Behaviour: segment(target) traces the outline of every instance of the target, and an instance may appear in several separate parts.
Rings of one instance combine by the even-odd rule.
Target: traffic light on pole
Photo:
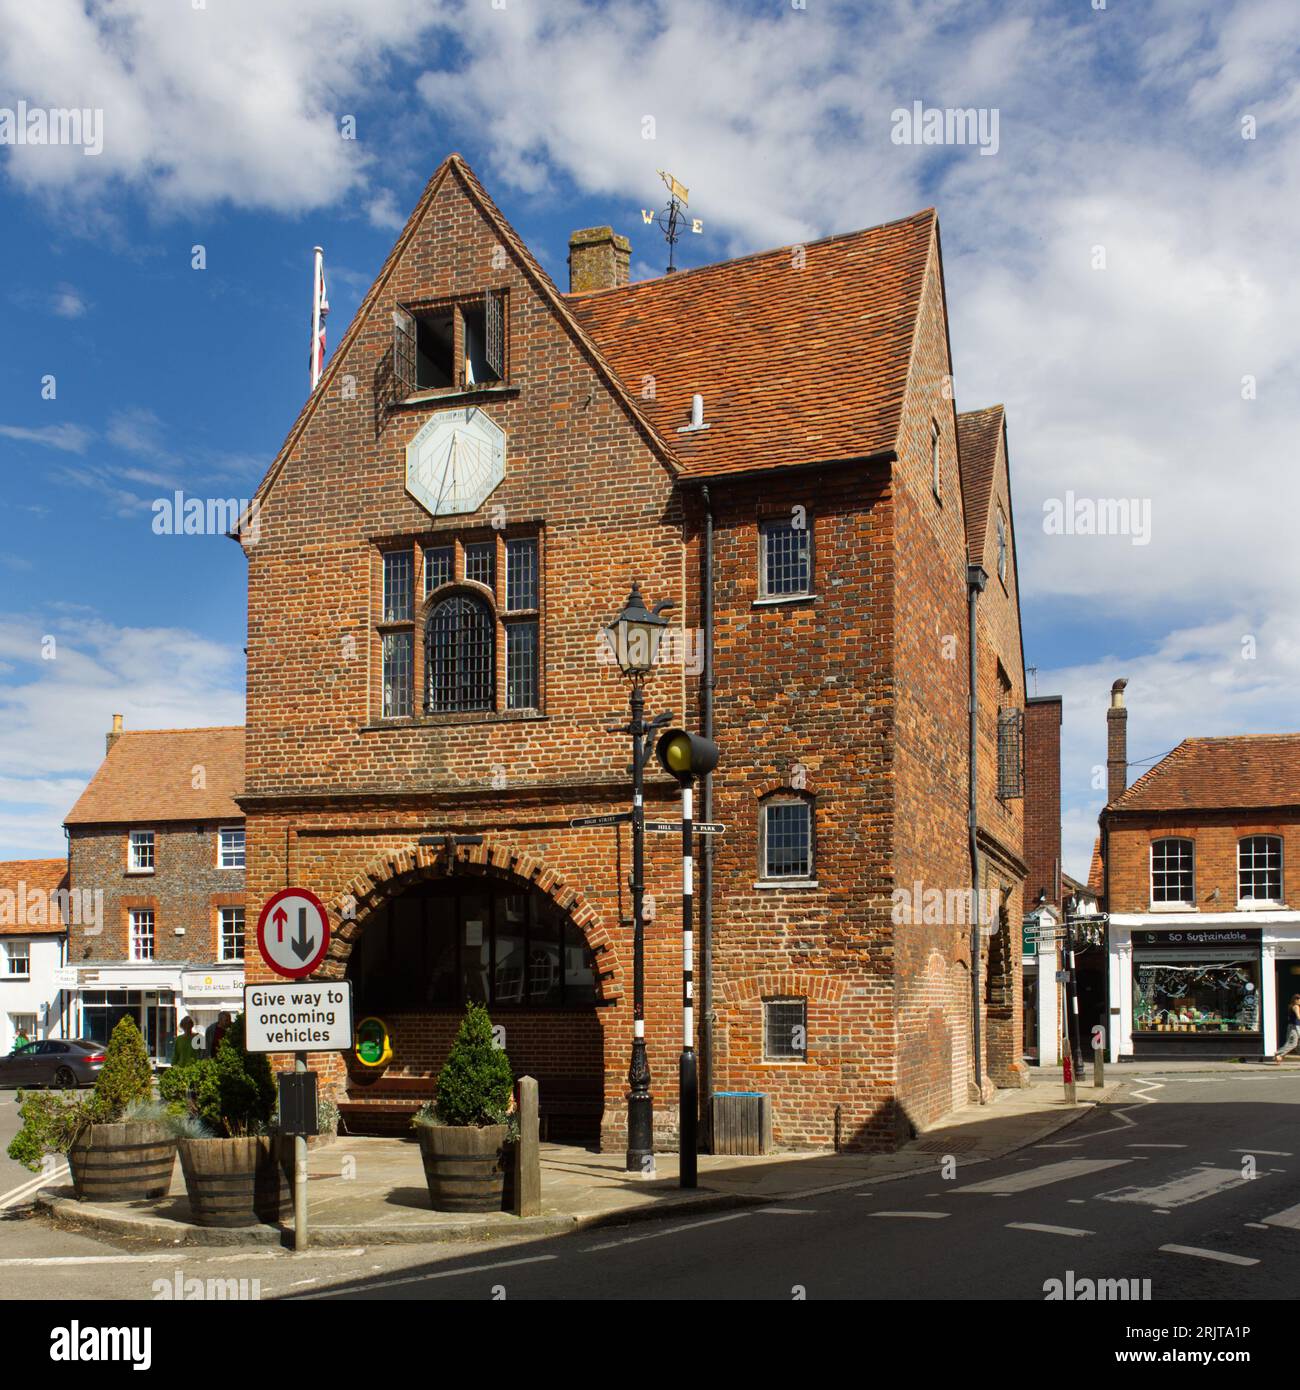
[[[716,767],[719,755],[716,743],[712,740],[679,728],[664,731],[656,744],[656,755],[662,767],[684,785],[693,779],[708,774]]]

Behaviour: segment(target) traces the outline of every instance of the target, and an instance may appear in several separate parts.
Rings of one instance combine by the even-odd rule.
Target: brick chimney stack
[[[1061,901],[1061,801],[1060,756],[1063,701],[1060,696],[1037,696],[1026,699],[1024,764],[1025,780],[1024,811],[1024,858],[1028,871],[1025,887],[1025,912],[1033,911],[1041,891],[1045,891],[1048,904],[1059,905]]]
[[[123,715],[115,712],[112,716],[112,730],[106,734],[106,754],[110,751],[123,732]]]
[[[1111,693],[1111,705],[1107,712],[1107,805],[1113,804],[1127,788],[1127,710],[1124,703],[1124,692],[1128,680],[1120,678],[1113,683]]]
[[[614,233],[612,227],[603,226],[575,231],[569,241],[570,292],[583,292],[610,288],[628,284],[630,269],[630,241],[625,237]]]

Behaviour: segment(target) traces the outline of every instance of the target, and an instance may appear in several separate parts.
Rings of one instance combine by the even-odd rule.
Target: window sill
[[[155,870],[151,868],[147,869],[132,868],[128,868],[125,872],[127,876],[138,877],[146,877],[155,875]]]
[[[29,972],[25,974],[8,974],[0,977],[0,981],[19,982],[30,982],[31,977]]]
[[[535,710],[514,711],[473,711],[460,713],[395,717],[359,726],[361,734],[428,727],[457,727],[466,725],[499,724],[523,722],[541,722],[550,718],[546,713]]]
[[[753,601],[752,608],[761,608],[785,606],[796,604],[810,604],[815,602],[819,596],[814,593],[761,597]]]
[[[814,879],[791,879],[787,880],[760,880],[754,882],[753,887],[760,890],[800,890],[815,889],[820,886],[818,881]]]
[[[468,388],[463,387],[427,388],[394,403],[394,408],[414,408],[434,404],[471,402],[484,397],[500,397],[515,396],[520,393],[520,386],[507,383],[497,383],[490,385]]]
[[[1251,899],[1238,901],[1235,910],[1240,912],[1265,911],[1284,911],[1289,910],[1287,904],[1279,900],[1269,900]]]
[[[1196,912],[1200,910],[1196,903],[1182,903],[1165,902],[1150,904],[1148,910],[1152,913],[1175,913]]]

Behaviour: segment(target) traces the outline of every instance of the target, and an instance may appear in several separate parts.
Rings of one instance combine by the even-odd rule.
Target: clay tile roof
[[[804,245],[800,269],[790,247],[605,290],[567,295],[565,301],[657,432],[667,440],[688,474],[706,476],[877,454],[896,447],[924,276],[936,228],[936,212],[931,208],[900,221]],[[695,392],[703,395],[706,430],[684,433]],[[644,399],[647,377],[654,378],[654,399]]]
[[[968,556],[973,563],[983,560],[987,534],[988,516],[998,451],[1004,429],[1004,406],[995,405],[984,409],[958,414],[957,422],[960,474],[966,525]]]
[[[1101,840],[1098,836],[1094,842],[1088,875],[1087,886],[1089,891],[1100,898],[1104,887],[1104,869],[1101,852]]]
[[[1187,739],[1130,786],[1107,810],[1148,811],[1300,806],[1300,733]]]
[[[112,747],[93,778],[66,818],[64,824],[149,823],[164,821],[226,820],[242,823],[243,813],[233,798],[242,793],[244,780],[244,727],[223,727],[122,732]],[[200,779],[193,770],[200,765],[204,772]]]
[[[5,905],[0,911],[0,936],[32,936],[42,934],[61,934],[65,929],[62,919],[56,915],[53,921],[43,920],[48,914],[48,903],[43,904],[39,913],[32,913],[28,905],[20,912],[17,907],[17,895],[23,894],[25,903],[30,904],[29,894],[34,890],[44,895],[66,887],[67,859],[51,859],[5,861],[0,863],[0,903]]]

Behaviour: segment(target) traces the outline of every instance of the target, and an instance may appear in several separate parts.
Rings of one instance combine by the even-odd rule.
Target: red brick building
[[[1107,911],[1112,1058],[1270,1057],[1285,1039],[1288,1000],[1300,991],[1300,734],[1188,738],[1126,788],[1127,755],[1123,682],[1116,682],[1109,716],[1111,777],[1108,803],[1101,815],[1101,867]]]
[[[256,495],[257,527],[243,533],[249,568],[247,775],[250,910],[287,883],[313,888],[329,906],[337,930],[321,978],[352,978],[359,1012],[384,1019],[395,1048],[386,1072],[359,1076],[339,1057],[315,1057],[355,1124],[399,1123],[429,1093],[467,997],[487,1002],[517,1072],[538,1075],[549,1135],[621,1143],[632,1029],[628,826],[571,829],[571,818],[622,811],[629,803],[625,686],[600,637],[636,579],[647,601],[671,600],[678,640],[646,688],[647,710],[714,733],[723,758],[705,794],[705,814],[728,827],[701,850],[696,941],[702,1059],[711,1089],[769,1092],[780,1144],[882,1147],[967,1100],[975,1077],[1019,1083],[1020,836],[1018,723],[1024,695],[1014,548],[1002,412],[958,436],[937,217],[930,211],[870,230],[628,285],[628,243],[605,228],[578,233],[570,246],[571,293],[557,290],[461,159],[453,155],[438,168]],[[672,836],[648,836],[647,1030],[659,1140],[674,1134],[681,1002],[679,845]],[[1001,911],[977,924],[912,907],[916,886],[950,903],[972,883],[972,843]],[[970,564],[988,575],[975,606],[979,696],[976,815],[968,808]],[[651,763],[646,796],[651,816],[676,818],[677,787]],[[981,1052],[974,1055],[973,982],[979,988]],[[979,978],[971,977],[971,936],[983,944]]]
[[[118,1020],[127,1013],[135,1019],[154,1058],[168,1060],[180,1018],[193,1016],[201,1031],[224,1009],[237,1011],[242,1005],[245,910],[245,838],[243,814],[234,799],[243,786],[244,730],[238,727],[123,731],[121,716],[115,716],[102,764],[64,821],[69,841],[68,880],[79,902],[96,901],[98,908],[68,923],[68,981],[60,1010],[68,1016],[67,1035],[107,1041]]]

